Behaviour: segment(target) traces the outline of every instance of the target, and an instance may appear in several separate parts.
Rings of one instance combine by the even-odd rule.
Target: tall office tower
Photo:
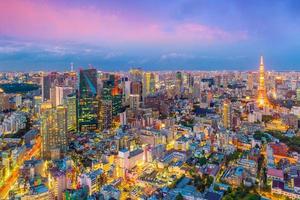
[[[247,75],[247,90],[253,91],[254,87],[254,76],[252,72],[249,72]]]
[[[297,88],[296,91],[296,99],[299,103],[300,101],[300,88]]]
[[[231,102],[229,100],[225,100],[223,103],[223,113],[222,111],[223,123],[224,127],[229,129],[232,128],[232,121],[233,117],[232,108]]]
[[[16,107],[20,107],[22,104],[22,95],[21,94],[17,94],[15,97],[15,103]]]
[[[55,89],[55,106],[62,105],[64,104],[64,101],[68,95],[72,94],[74,91],[72,87],[58,86],[56,86]]]
[[[80,131],[92,131],[97,129],[98,127],[98,112],[99,114],[98,108],[99,104],[97,96],[97,73],[96,69],[88,69],[84,70],[80,70],[79,79],[79,88],[78,101],[79,99],[78,108],[78,123],[77,123],[79,132]]]
[[[100,110],[99,115],[99,124],[100,130],[106,130],[111,128],[112,126],[112,101],[110,100],[101,100],[100,103],[100,107],[99,105]]]
[[[65,106],[59,106],[55,108],[49,103],[43,103],[41,106],[42,111],[41,116],[41,125],[42,147],[42,151],[41,149],[43,159],[48,160],[55,159],[59,158],[62,153],[66,152],[67,148],[67,112]]]
[[[268,100],[266,92],[265,83],[265,77],[264,64],[263,57],[262,55],[260,59],[259,76],[259,83],[258,96],[257,103],[258,101],[258,106],[261,107],[268,106]]]
[[[66,97],[66,99],[65,104],[67,108],[67,126],[69,131],[72,130],[76,130],[77,128],[77,99],[76,94],[71,94]]]
[[[143,97],[145,97],[150,94],[154,94],[155,90],[155,77],[153,73],[149,72],[145,72],[143,76]]]
[[[143,89],[142,82],[138,81],[132,81],[130,85],[130,94],[135,94],[140,95],[140,100],[142,100]]]
[[[120,76],[115,74],[114,76],[113,74],[114,80],[114,88],[112,90],[112,112],[113,116],[117,116],[122,110],[122,109],[123,103],[122,105],[123,99],[123,92],[120,88],[119,85],[120,81],[121,83]]]
[[[177,91],[181,92],[183,88],[182,89],[183,83],[183,76],[182,72],[178,71],[177,73],[176,71],[176,77],[175,86]]]
[[[136,94],[131,94],[129,98],[130,105],[130,109],[137,110],[140,106],[140,95]]]
[[[129,81],[127,77],[126,77],[122,79],[122,85],[121,83],[122,87],[124,102],[128,103],[129,98],[130,94],[130,89],[131,81]]]
[[[135,81],[142,81],[143,77],[143,72],[141,68],[132,68],[134,69],[130,69],[129,74],[130,72],[130,80]]]
[[[57,106],[56,105],[56,87],[51,87],[50,90],[50,101],[53,107]]]
[[[4,92],[0,87],[0,112],[6,110],[8,110],[10,107],[9,101],[9,97],[8,95],[4,93]]]
[[[155,87],[157,89],[161,88],[160,87],[160,77],[158,73],[154,73]]]
[[[3,89],[0,88],[0,112],[4,110],[4,102],[5,104],[4,99],[5,94],[3,90]]]
[[[42,80],[42,98],[43,102],[49,100],[50,100],[50,95],[51,81],[51,77],[48,75],[44,75],[43,73]]]
[[[191,73],[188,73],[187,76],[187,81],[188,87],[189,89],[193,88],[194,82],[194,78]]]
[[[101,97],[102,100],[111,100],[112,102],[112,112],[113,116],[116,116],[121,112],[122,108],[122,92],[119,87],[118,84],[118,77],[112,74],[111,73],[108,80],[104,80],[103,83],[103,85]]]
[[[120,119],[120,125],[123,126],[127,125],[127,120],[126,109],[125,111],[120,113],[119,115]]]

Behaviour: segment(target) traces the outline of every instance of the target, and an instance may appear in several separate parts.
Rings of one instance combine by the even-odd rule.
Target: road
[[[33,157],[39,155],[41,148],[41,137],[39,136],[36,140],[36,142],[34,146],[31,149],[27,150],[26,154],[24,156],[18,164],[13,170],[9,178],[8,177],[6,181],[5,179],[5,183],[0,189],[0,199],[6,199],[10,190],[11,187],[15,184],[18,179],[19,175],[19,170],[21,165],[22,166],[24,162],[24,161],[29,160]]]

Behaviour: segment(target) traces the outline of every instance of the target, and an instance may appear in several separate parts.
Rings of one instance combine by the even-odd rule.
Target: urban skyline
[[[87,0],[42,0],[2,0],[0,4],[0,200],[300,200],[300,192],[300,0],[291,0],[208,0],[174,0],[170,1],[152,0]]]

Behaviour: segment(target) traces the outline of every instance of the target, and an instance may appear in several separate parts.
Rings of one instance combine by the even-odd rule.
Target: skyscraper
[[[60,154],[65,152],[67,149],[67,115],[66,108],[63,106],[59,106],[55,108],[49,103],[42,103],[41,125],[42,147],[42,158],[48,160],[53,158],[53,157],[57,158]]]
[[[10,108],[9,101],[9,97],[8,95],[4,93],[4,90],[0,88],[0,112],[6,110],[8,110]]]
[[[136,110],[140,107],[140,96],[136,94],[131,94],[129,98],[129,103],[131,104],[129,104],[131,109]]]
[[[176,71],[176,84],[175,82],[176,89],[178,92],[182,91],[183,81],[183,76],[182,72],[178,71],[177,73]]]
[[[15,97],[15,103],[16,107],[18,107],[22,105],[22,95],[21,94],[17,94]]]
[[[44,75],[43,73],[42,80],[42,100],[45,101],[49,100],[50,99],[50,95],[51,81],[51,77],[48,75]]]
[[[34,108],[34,112],[35,116],[39,116],[40,114],[41,107],[42,101],[42,97],[40,96],[34,96],[33,103]]]
[[[68,130],[76,130],[77,126],[77,98],[75,94],[71,94],[66,97],[66,102],[65,104],[67,108],[67,124]]]
[[[62,105],[63,105],[65,100],[68,95],[73,93],[74,91],[72,87],[58,86],[56,86],[55,89],[55,106]]]
[[[101,96],[101,100],[111,100],[112,102],[112,115],[115,116],[116,116],[121,112],[122,108],[122,92],[118,85],[119,79],[119,77],[113,74],[110,74],[108,80],[104,80],[103,83],[103,87]]]
[[[133,81],[142,81],[143,77],[143,72],[141,68],[134,68],[129,71],[130,73],[130,79]]]
[[[150,94],[154,94],[155,90],[155,77],[153,73],[149,72],[145,72],[143,76],[143,97],[144,97]]]
[[[233,119],[232,107],[231,102],[229,100],[225,100],[223,104],[222,114],[223,122],[224,127],[229,129],[232,128],[232,117]]]
[[[252,74],[251,72],[247,74],[247,90],[248,90],[252,91],[254,87],[254,83],[253,76],[254,78],[253,72]]]
[[[138,81],[132,81],[130,85],[130,94],[135,94],[140,96],[140,101],[142,101],[142,97],[143,89],[142,82]]]
[[[299,103],[300,101],[300,88],[297,88],[296,91],[296,99]]]
[[[100,130],[103,130],[108,129],[112,127],[112,101],[110,100],[101,100],[100,103],[100,107],[99,105],[100,110],[99,117],[99,125]]]
[[[191,73],[187,73],[187,85],[190,93],[191,91],[192,93],[192,91],[194,84],[194,78]]]
[[[97,73],[96,69],[87,69],[85,70],[80,70],[79,81],[79,90],[78,119],[78,129],[81,131],[89,131],[96,130],[98,127],[98,107],[99,105],[97,95]]]
[[[262,55],[260,59],[259,76],[259,84],[258,93],[258,97],[257,102],[258,100],[258,105],[259,107],[263,107],[268,105],[268,100],[266,92],[265,83],[265,77],[264,64],[263,57]]]

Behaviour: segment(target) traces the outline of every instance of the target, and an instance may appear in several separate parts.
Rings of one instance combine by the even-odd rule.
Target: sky
[[[65,70],[70,68],[70,63],[74,64],[75,68],[92,66],[98,69],[108,71],[128,70],[133,67],[141,67],[146,70],[257,70],[259,62],[259,56],[264,54],[266,70],[300,70],[300,0],[253,0],[249,1],[239,0],[90,0],[2,0],[0,4],[0,71]]]

